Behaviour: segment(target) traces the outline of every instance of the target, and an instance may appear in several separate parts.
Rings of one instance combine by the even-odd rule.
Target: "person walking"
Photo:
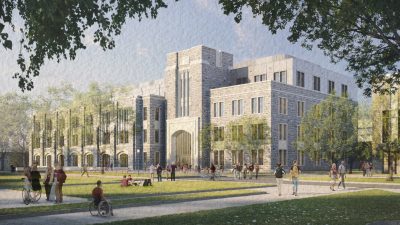
[[[65,183],[67,176],[63,170],[62,166],[59,164],[57,164],[56,169],[54,172],[55,176],[57,179],[57,183],[55,187],[56,203],[62,203],[63,201],[63,197],[62,188],[64,183]]]
[[[253,175],[254,168],[254,164],[252,164],[254,163],[250,164],[248,168],[249,174],[249,179],[252,179]]]
[[[154,173],[156,172],[154,172],[156,168],[152,163],[150,167],[149,166],[150,177],[153,182],[154,180]]]
[[[248,170],[247,164],[245,162],[243,169],[243,179],[246,179],[247,174]]]
[[[37,166],[35,163],[32,167],[30,174],[32,190],[34,191],[38,191],[42,189],[40,182],[41,177],[40,173],[37,168]]]
[[[211,172],[211,178],[210,179],[215,181],[215,176],[216,168],[214,164],[212,163],[210,168]]]
[[[258,162],[255,166],[255,178],[258,179],[259,172],[260,168]]]
[[[341,161],[341,164],[340,164],[338,169],[339,175],[340,180],[337,188],[339,189],[340,185],[342,184],[344,190],[345,188],[345,179],[346,173],[345,162],[343,161]]]
[[[283,175],[286,174],[285,170],[282,168],[280,163],[278,163],[276,168],[275,169],[274,174],[276,179],[278,191],[278,195],[281,196],[282,185]]]
[[[87,165],[88,164],[84,164],[82,168],[82,172],[81,177],[86,173],[87,177],[89,177]]]
[[[242,165],[238,163],[237,165],[238,177],[239,181],[242,177]]]
[[[177,166],[176,167],[175,163],[172,163],[171,168],[171,181],[175,181],[176,170]]]
[[[366,173],[366,162],[364,162],[366,161],[362,162],[361,167],[363,173],[363,177],[365,177]]]
[[[369,177],[372,177],[373,164],[371,161],[369,164]]]
[[[329,175],[331,179],[331,183],[330,188],[332,191],[335,191],[334,186],[335,188],[337,177],[337,168],[335,163],[333,163],[330,170]]]
[[[52,166],[50,165],[48,165],[46,169],[46,171],[44,179],[45,192],[46,196],[46,201],[50,201],[50,193],[51,189],[54,179],[54,171]]]
[[[290,174],[292,182],[293,188],[293,195],[297,196],[298,192],[298,179],[301,172],[301,170],[299,166],[297,164],[297,160],[294,160],[290,169]]]
[[[158,180],[158,182],[162,182],[162,171],[163,169],[160,164],[158,164],[156,169]]]

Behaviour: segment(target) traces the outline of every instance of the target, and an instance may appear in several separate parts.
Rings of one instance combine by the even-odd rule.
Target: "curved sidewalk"
[[[240,206],[265,203],[286,200],[312,197],[331,194],[358,191],[362,189],[356,188],[351,188],[334,192],[330,191],[328,187],[324,186],[299,186],[299,196],[295,196],[291,195],[291,185],[284,185],[283,190],[283,196],[278,196],[277,193],[276,187],[263,188],[259,190],[267,191],[267,194],[259,195],[226,198],[183,202],[184,203],[175,203],[146,206],[123,208],[114,210],[115,216],[106,218],[95,216],[91,216],[88,211],[83,212],[62,214],[7,220],[0,221],[1,224],[16,225],[59,225],[57,224],[74,225],[91,224],[142,218],[183,213],[195,212],[199,211],[217,209]]]

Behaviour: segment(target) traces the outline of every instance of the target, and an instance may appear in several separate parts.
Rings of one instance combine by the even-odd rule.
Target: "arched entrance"
[[[85,164],[89,167],[93,167],[94,159],[94,158],[93,154],[90,154],[90,153],[86,155],[86,160]]]
[[[46,166],[50,166],[49,165],[51,166],[52,165],[51,161],[52,163],[52,159],[51,155],[47,155],[46,158]]]
[[[62,154],[61,153],[58,157],[58,163],[62,166],[64,166],[64,155]]]
[[[178,131],[172,136],[175,140],[176,161],[176,165],[183,165],[188,164],[186,165],[191,165],[191,136],[189,132],[184,131],[180,130],[182,131]]]
[[[106,168],[109,168],[110,166],[110,155],[106,154],[103,153],[102,156],[102,166]]]
[[[119,156],[119,163],[120,165],[118,166],[123,167],[128,167],[128,155],[124,153],[121,153]]]

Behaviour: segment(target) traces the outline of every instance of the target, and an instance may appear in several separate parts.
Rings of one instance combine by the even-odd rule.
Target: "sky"
[[[88,35],[85,40],[88,49],[79,51],[75,61],[63,60],[59,63],[52,61],[48,62],[42,67],[40,76],[34,79],[35,90],[27,93],[33,95],[44,93],[48,86],[59,86],[62,82],[71,83],[76,88],[81,90],[86,88],[93,81],[101,83],[120,85],[125,84],[134,84],[162,78],[166,60],[166,54],[189,48],[198,45],[203,45],[234,54],[234,64],[244,60],[278,54],[289,54],[320,65],[325,68],[351,76],[345,69],[345,63],[332,64],[327,56],[323,55],[322,51],[315,49],[309,51],[301,47],[299,43],[293,44],[287,41],[288,30],[281,31],[274,35],[261,22],[261,18],[253,18],[251,11],[245,11],[242,21],[238,24],[233,20],[233,15],[225,16],[217,0],[188,0],[176,2],[172,0],[168,0],[168,8],[160,10],[157,19],[144,19],[140,22],[136,20],[128,20],[122,30],[122,34],[116,37],[116,47],[112,50],[103,51],[93,40],[92,36]],[[19,70],[16,61],[18,52],[15,48],[11,51],[0,48],[0,94],[12,91],[20,92],[16,78],[12,80],[12,75]]]

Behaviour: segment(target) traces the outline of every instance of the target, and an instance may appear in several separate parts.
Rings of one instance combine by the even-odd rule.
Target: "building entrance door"
[[[191,165],[191,134],[185,131],[179,131],[174,134],[176,141],[175,149],[176,151],[176,165],[182,166],[186,164]]]

